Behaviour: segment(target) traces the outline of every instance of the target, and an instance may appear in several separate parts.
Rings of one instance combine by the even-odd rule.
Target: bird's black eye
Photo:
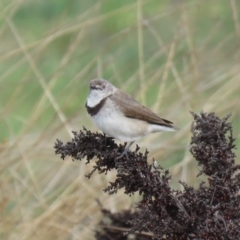
[[[98,90],[102,88],[99,87],[99,85],[90,85],[90,89]]]

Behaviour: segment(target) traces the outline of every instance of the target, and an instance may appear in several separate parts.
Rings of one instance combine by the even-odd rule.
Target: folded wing
[[[164,119],[160,117],[149,109],[144,106],[140,104],[134,99],[129,95],[119,90],[112,95],[111,94],[110,99],[111,99],[117,103],[126,117],[131,118],[142,120],[152,124],[154,124],[171,128],[175,129],[172,122],[168,120]]]

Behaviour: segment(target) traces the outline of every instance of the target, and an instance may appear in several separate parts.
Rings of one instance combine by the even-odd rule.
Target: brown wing
[[[129,95],[119,90],[109,97],[111,99],[117,103],[123,112],[126,117],[130,118],[139,119],[147,122],[153,124],[164,126],[171,128],[174,128],[173,124],[171,121],[164,119],[160,117],[149,109],[145,107],[140,104],[134,99]]]

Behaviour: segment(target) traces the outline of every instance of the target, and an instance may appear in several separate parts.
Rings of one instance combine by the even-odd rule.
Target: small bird
[[[118,159],[125,155],[135,140],[136,140],[148,134],[157,132],[174,131],[177,129],[171,121],[162,118],[146,107],[137,102],[133,97],[117,88],[105,79],[95,79],[90,81],[90,89],[86,104],[87,111],[93,120],[97,127],[107,135],[121,141],[129,142],[123,153],[116,159]]]

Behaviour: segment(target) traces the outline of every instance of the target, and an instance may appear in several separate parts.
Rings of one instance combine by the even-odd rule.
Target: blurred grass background
[[[113,211],[128,208],[139,196],[129,198],[121,192],[110,197],[101,191],[115,176],[114,172],[104,176],[95,175],[90,181],[84,177],[91,170],[91,166],[85,166],[84,162],[72,162],[71,158],[64,161],[54,155],[53,145],[56,138],[66,141],[70,140],[72,130],[78,131],[84,126],[92,130],[97,130],[87,115],[84,107],[90,80],[97,77],[103,77],[134,96],[138,100],[162,116],[176,123],[182,130],[176,133],[154,134],[138,142],[142,149],[147,148],[151,151],[149,160],[153,157],[166,169],[170,168],[173,178],[172,186],[179,188],[178,178],[192,185],[197,185],[198,167],[188,151],[191,134],[190,129],[192,118],[188,111],[213,111],[222,117],[231,112],[237,148],[235,153],[240,156],[240,76],[239,72],[240,50],[239,0],[214,0],[210,1],[194,0],[163,0],[125,0],[121,1],[105,0],[100,1],[50,0],[0,0],[0,109],[1,113],[0,126],[0,151],[1,157],[0,172],[0,185],[1,189],[0,204],[1,214],[0,239],[94,239],[94,227],[101,217],[95,198],[99,199],[103,205]]]

